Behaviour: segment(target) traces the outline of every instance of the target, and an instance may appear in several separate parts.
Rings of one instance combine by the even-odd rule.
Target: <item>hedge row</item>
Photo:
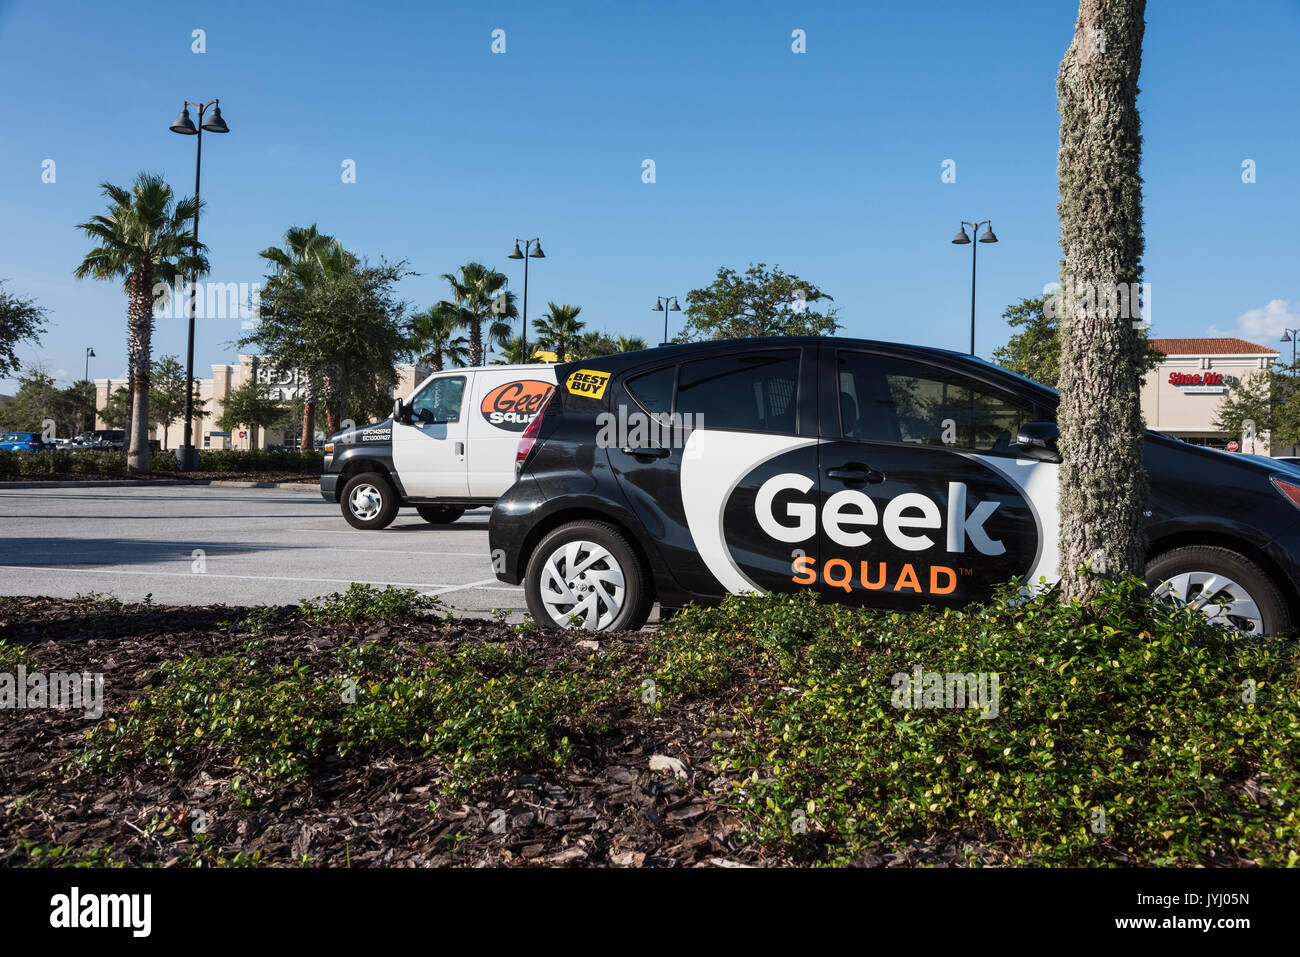
[[[127,455],[121,450],[57,449],[43,452],[21,452],[0,449],[0,476],[37,476],[45,474],[79,474],[96,475],[122,473],[127,470]],[[198,450],[198,472],[262,472],[266,471],[319,472],[323,466],[323,452],[278,448],[259,450]],[[154,450],[151,469],[155,472],[174,472],[176,463],[173,450]]]

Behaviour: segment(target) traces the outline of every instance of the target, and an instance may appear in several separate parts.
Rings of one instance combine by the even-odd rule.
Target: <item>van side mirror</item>
[[[411,416],[410,407],[405,404],[403,400],[399,397],[394,402],[392,417],[396,423],[407,424],[411,424]]]
[[[1055,422],[1028,422],[1019,427],[1015,445],[1024,456],[1047,462],[1061,462],[1058,447],[1059,431]]]

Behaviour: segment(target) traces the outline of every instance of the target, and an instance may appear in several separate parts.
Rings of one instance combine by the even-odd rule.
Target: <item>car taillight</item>
[[[1285,481],[1274,476],[1269,479],[1275,488],[1280,493],[1295,507],[1300,508],[1300,487],[1290,482]]]
[[[540,409],[522,433],[516,453],[515,468],[517,477],[523,465],[534,445],[539,434],[543,418],[555,393],[554,387],[547,394]]]

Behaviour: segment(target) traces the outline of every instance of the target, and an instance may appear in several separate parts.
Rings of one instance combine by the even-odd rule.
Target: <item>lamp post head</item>
[[[203,121],[202,126],[203,130],[215,133],[228,133],[229,129],[222,117],[219,105],[214,105],[213,110],[211,115]]]
[[[969,244],[971,241],[969,236],[967,235],[963,226],[955,237],[950,241],[954,244]]]
[[[508,258],[515,259],[522,259],[524,256],[516,240],[513,250],[508,254]]]
[[[980,237],[978,241],[982,243],[995,243],[999,241],[993,232],[990,225],[985,227],[984,233]]]
[[[661,297],[657,297],[655,305],[652,307],[652,311],[664,311],[664,301]]]
[[[672,299],[672,306],[670,307],[670,311],[682,311],[677,301],[677,297],[673,296]]]
[[[529,255],[531,258],[545,258],[545,255],[542,250],[540,245],[540,241],[537,241]]]
[[[1291,330],[1287,329],[1284,333],[1280,340],[1283,343],[1292,341]]]
[[[93,347],[87,347],[87,357],[97,357],[95,351],[94,353]]]
[[[177,133],[187,135],[195,135],[198,131],[190,117],[187,106],[183,106],[182,112],[176,121],[170,126],[170,130]]]

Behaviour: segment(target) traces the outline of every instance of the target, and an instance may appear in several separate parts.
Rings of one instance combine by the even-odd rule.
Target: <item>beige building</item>
[[[233,432],[222,432],[216,424],[222,413],[224,398],[255,376],[260,381],[270,385],[272,397],[288,402],[302,395],[306,379],[299,370],[281,369],[261,357],[240,355],[236,364],[211,365],[212,378],[197,380],[198,396],[204,403],[202,414],[195,415],[192,440],[195,448],[244,449],[283,446],[298,447],[300,440],[299,430],[240,429]],[[397,364],[398,381],[393,394],[407,396],[433,369],[422,366]],[[183,416],[164,427],[151,430],[150,437],[159,440],[167,449],[179,446],[183,439]],[[103,409],[112,391],[126,386],[126,380],[96,379],[96,409]],[[318,416],[318,438],[323,438],[324,414]],[[108,428],[97,414],[95,428]]]
[[[1173,435],[1192,444],[1264,455],[1270,455],[1269,436],[1263,433],[1250,440],[1249,431],[1230,433],[1215,428],[1213,422],[1228,386],[1244,380],[1253,373],[1269,369],[1280,353],[1275,350],[1237,338],[1195,338],[1191,339],[1152,339],[1151,346],[1165,355],[1159,367],[1145,380],[1140,396],[1147,428]]]

